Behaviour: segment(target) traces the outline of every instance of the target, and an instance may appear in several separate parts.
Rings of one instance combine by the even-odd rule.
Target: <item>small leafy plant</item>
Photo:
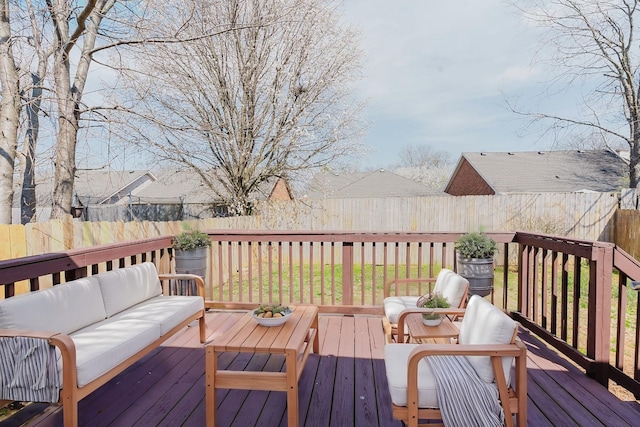
[[[446,308],[450,307],[450,303],[446,297],[439,293],[431,293],[421,297],[417,303],[417,307],[428,308]],[[422,315],[425,319],[430,320],[437,319],[442,315],[437,314],[426,313]]]
[[[182,250],[187,251],[202,247],[208,247],[211,245],[211,241],[208,235],[202,231],[196,230],[186,230],[175,236],[173,240],[172,247],[177,250]]]
[[[497,245],[495,241],[484,233],[473,232],[461,235],[455,243],[455,249],[461,258],[474,259],[485,259],[493,257],[497,250]]]

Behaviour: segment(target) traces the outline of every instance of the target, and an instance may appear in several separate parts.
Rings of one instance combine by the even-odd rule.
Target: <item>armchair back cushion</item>
[[[104,302],[104,308],[108,317],[120,312],[136,304],[162,294],[162,290],[155,265],[149,261],[141,264],[136,265],[122,269],[113,270],[99,275],[100,288]]]
[[[13,329],[21,329],[54,332],[68,334],[105,319],[106,314],[97,277],[86,277],[38,291],[27,293],[10,298],[0,300],[0,328]]]
[[[459,337],[459,343],[465,345],[508,344],[514,342],[517,328],[517,323],[505,313],[483,298],[474,294],[469,301],[461,325]],[[489,356],[468,356],[469,361],[481,379],[489,383],[494,381],[494,374]],[[503,357],[503,369],[508,384],[513,360],[512,357]]]
[[[456,273],[451,270],[443,268],[438,274],[434,288],[434,292],[438,293],[446,297],[452,308],[456,308],[461,307],[462,300],[465,295],[470,282],[465,278]]]

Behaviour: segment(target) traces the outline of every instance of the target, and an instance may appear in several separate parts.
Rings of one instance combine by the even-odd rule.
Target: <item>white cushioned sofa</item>
[[[79,401],[158,346],[168,338],[194,321],[199,320],[199,341],[204,342],[206,338],[204,315],[204,281],[197,275],[159,275],[153,263],[144,263],[107,272],[57,285],[51,288],[20,295],[0,301],[0,337],[32,337],[45,339],[56,347],[57,365],[61,381],[59,402],[63,405],[64,426],[74,426],[78,424],[77,405]],[[194,279],[198,285],[199,295],[191,296],[162,296],[161,279]]]

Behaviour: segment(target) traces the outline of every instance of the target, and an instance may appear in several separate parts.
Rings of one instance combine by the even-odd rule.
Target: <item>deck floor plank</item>
[[[299,391],[301,426],[359,426],[401,427],[402,423],[392,418],[390,400],[383,357],[384,339],[380,318],[372,316],[346,316],[326,315],[319,318],[320,354],[310,354],[300,380]],[[204,397],[205,389],[204,366],[204,350],[199,342],[197,327],[188,327],[79,403],[79,417],[82,426],[203,426],[205,421]],[[528,348],[528,420],[530,426],[636,425],[640,412],[638,402],[626,402],[619,399],[524,330],[519,335]],[[286,392],[217,390],[218,427],[286,426]],[[281,370],[284,363],[284,357],[231,352],[221,354],[218,359],[220,368]],[[242,313],[210,311],[207,316],[210,339],[221,335],[233,325]],[[62,427],[61,409],[53,406],[29,422],[30,427]],[[14,427],[5,421],[0,427]]]

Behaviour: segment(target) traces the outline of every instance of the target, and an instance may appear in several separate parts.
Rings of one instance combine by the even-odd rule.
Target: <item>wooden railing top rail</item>
[[[396,242],[400,241],[407,242],[423,242],[432,243],[453,242],[465,232],[389,232],[353,231],[284,231],[246,230],[206,230],[207,234],[214,240],[223,241],[238,241],[242,242],[255,241],[290,242]],[[499,243],[509,243],[514,242],[516,232],[488,232],[487,234]]]
[[[611,243],[567,238],[551,235],[517,231],[516,234],[516,241],[521,244],[573,255],[588,259],[594,259],[594,248],[607,247],[614,248],[615,244]]]
[[[133,256],[143,253],[167,248],[171,246],[172,235],[152,238],[113,244],[100,245],[91,247],[32,256],[0,261],[0,283],[3,284],[15,282],[49,274],[58,273],[110,261],[115,259]]]
[[[639,262],[626,252],[618,247],[615,247],[613,255],[613,259],[614,267],[625,274],[628,278],[634,281],[640,281],[640,262]]]

